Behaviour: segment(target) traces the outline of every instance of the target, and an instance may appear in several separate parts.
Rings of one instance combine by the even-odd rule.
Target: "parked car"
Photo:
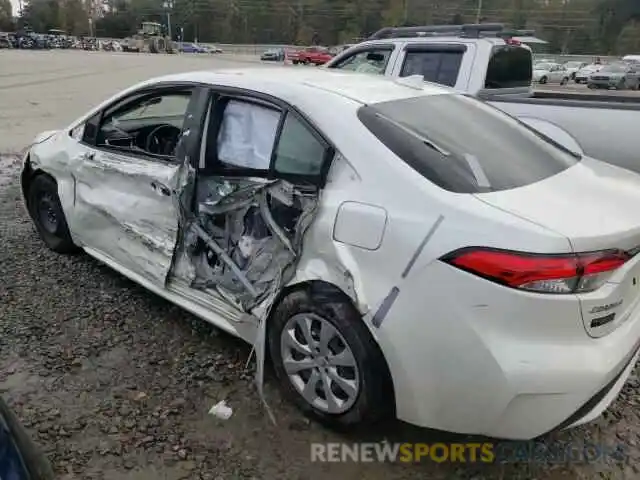
[[[284,61],[284,49],[279,49],[271,49],[267,50],[260,55],[260,60],[265,61]]]
[[[588,82],[588,87],[592,89],[603,88],[614,88],[620,90],[632,89],[638,91],[640,79],[637,66],[621,62],[607,65],[597,72],[590,75]]]
[[[35,445],[15,415],[10,409],[4,400],[0,396],[0,478],[10,480],[53,480],[55,476],[49,461],[41,451]]]
[[[201,46],[197,44],[193,43],[185,43],[187,42],[180,44],[179,51],[182,53],[207,53],[207,50]]]
[[[323,65],[334,57],[331,53],[327,47],[312,46],[298,51],[297,57],[293,61],[294,64],[317,65]]]
[[[24,158],[21,181],[26,207],[45,245],[59,253],[82,250],[150,290],[269,353],[277,379],[286,394],[306,414],[336,428],[368,425],[391,414],[416,425],[450,431],[518,439],[531,439],[554,429],[574,426],[595,419],[616,397],[637,362],[640,336],[640,254],[640,176],[574,152],[476,98],[415,78],[394,79],[323,69],[315,71],[263,67],[222,72],[190,72],[153,79],[120,92],[66,127],[37,135]]]
[[[640,63],[640,55],[635,55],[631,54],[633,55],[626,55],[621,59],[626,62],[631,62]]]
[[[589,78],[593,73],[597,72],[605,66],[602,64],[589,64],[581,69],[575,74],[574,79],[575,83],[580,84],[584,83],[584,84],[588,83]]]
[[[13,46],[8,33],[0,33],[0,49],[6,49],[13,48]]]
[[[564,85],[568,83],[570,78],[570,73],[565,69],[563,65],[556,63],[536,63],[533,68],[533,75],[532,77],[533,81],[541,84],[554,83],[559,83],[560,85]]]
[[[210,46],[206,45],[202,45],[204,46],[201,46],[205,52],[206,53],[214,54],[218,54],[223,53],[223,50],[219,47],[214,45]]]
[[[566,71],[569,75],[570,80],[575,80],[576,75],[578,71],[587,66],[588,64],[587,62],[577,61],[570,61],[563,64]]]

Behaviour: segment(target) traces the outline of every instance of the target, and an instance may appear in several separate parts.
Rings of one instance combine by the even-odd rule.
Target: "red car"
[[[301,63],[306,64],[322,65],[332,59],[334,55],[330,53],[329,49],[325,47],[314,46],[312,47],[308,47],[304,49],[297,52],[297,57],[292,59],[292,61],[295,64]]]

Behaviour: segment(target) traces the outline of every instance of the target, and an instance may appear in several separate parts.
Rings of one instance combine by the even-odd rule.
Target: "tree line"
[[[537,36],[549,42],[548,53],[601,54],[640,53],[640,0],[252,0],[28,0],[17,19],[12,19],[10,0],[0,0],[0,31],[30,26],[33,30],[42,32],[54,28],[64,30],[73,35],[91,35],[112,38],[123,38],[136,32],[143,21],[156,21],[170,27],[175,40],[180,33],[183,40],[222,43],[297,44],[303,45],[318,44],[330,45],[357,42],[383,26],[409,26],[413,25],[488,22],[503,22],[515,28],[534,29]]]

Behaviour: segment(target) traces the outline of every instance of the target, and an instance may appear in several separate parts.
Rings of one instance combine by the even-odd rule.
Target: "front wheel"
[[[546,84],[547,82],[547,77],[542,76],[544,77],[540,78],[539,83],[542,84]]]
[[[305,415],[335,429],[341,430],[372,424],[388,416],[393,404],[389,394],[393,391],[382,354],[358,312],[345,295],[331,291],[313,293],[311,289],[293,291],[283,299],[274,311],[268,331],[268,345],[276,376],[283,391]]]
[[[28,191],[27,207],[40,236],[49,249],[58,253],[76,253],[81,249],[73,243],[58,194],[57,184],[50,176],[40,174],[36,176],[32,181]]]

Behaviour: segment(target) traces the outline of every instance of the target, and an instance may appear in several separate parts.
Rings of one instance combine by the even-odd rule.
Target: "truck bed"
[[[536,92],[532,98],[496,98],[489,100],[489,103],[514,116],[544,120],[561,128],[571,135],[582,148],[586,155],[640,173],[640,144],[637,139],[640,122],[640,96],[636,91],[632,95],[598,94],[565,92]]]

